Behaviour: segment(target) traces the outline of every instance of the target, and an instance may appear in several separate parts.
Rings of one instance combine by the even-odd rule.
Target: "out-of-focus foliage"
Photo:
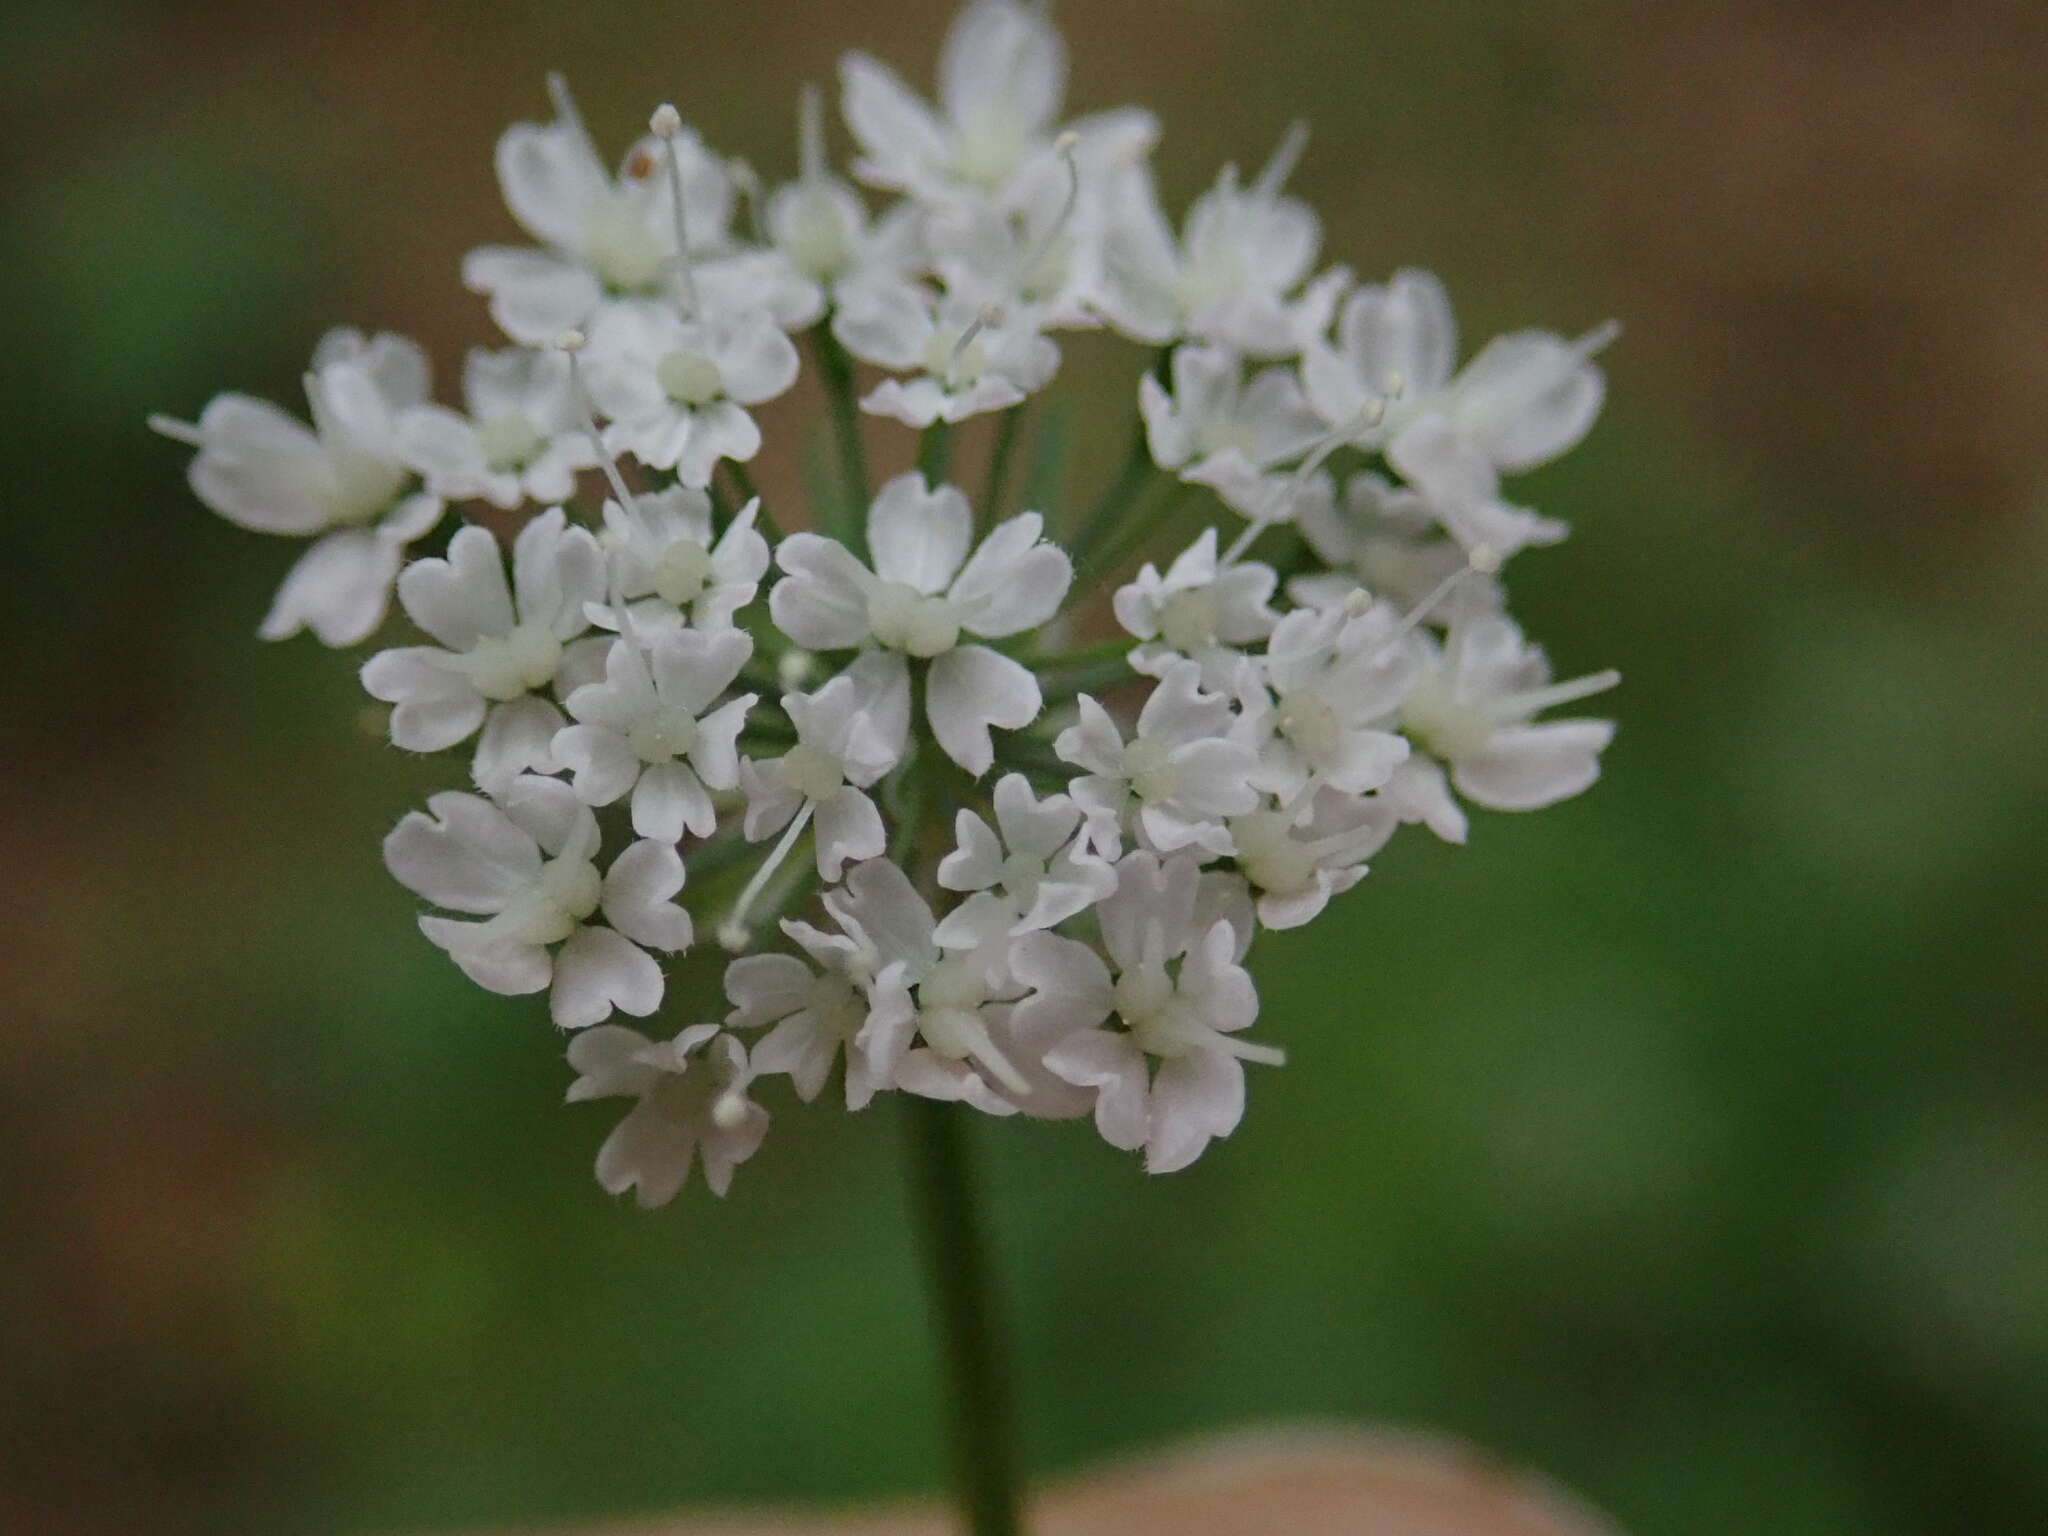
[[[1167,185],[1183,195],[1305,114],[1318,135],[1298,182],[1363,273],[1419,260],[1443,271],[1474,331],[1624,318],[1611,410],[1584,451],[1529,490],[1578,529],[1566,552],[1525,556],[1517,599],[1567,671],[1619,664],[1622,732],[1597,791],[1540,819],[1484,818],[1463,852],[1402,840],[1336,916],[1260,952],[1269,1034],[1291,1046],[1239,1134],[1190,1173],[1153,1182],[1091,1140],[1024,1124],[985,1129],[1036,1465],[1065,1466],[1178,1431],[1251,1418],[1343,1415],[1443,1427],[1541,1465],[1641,1529],[1874,1535],[2048,1527],[2048,1049],[2040,952],[2048,923],[2048,362],[2048,27],[2035,7],[1257,5],[1142,3],[1068,8],[1079,105],[1146,100],[1167,122]],[[938,1476],[932,1368],[887,1113],[785,1115],[725,1205],[692,1195],[655,1218],[605,1201],[587,1175],[607,1111],[558,1105],[566,1075],[541,1010],[482,996],[412,931],[412,902],[378,868],[377,839],[430,775],[366,731],[348,659],[251,636],[289,552],[225,527],[185,495],[178,452],[140,427],[229,385],[288,400],[311,340],[344,319],[421,335],[448,377],[488,322],[454,274],[463,248],[507,232],[488,165],[499,125],[540,111],[542,70],[567,67],[601,132],[617,140],[668,95],[720,146],[777,173],[794,157],[794,83],[864,45],[923,75],[945,7],[385,5],[318,11],[32,3],[10,17],[3,113],[7,636],[13,661],[0,832],[10,886],[0,1013],[0,1528],[38,1532],[367,1531],[930,1484]],[[1083,347],[1077,463],[1106,464],[1128,407]],[[798,495],[794,458],[760,468],[769,494]]]

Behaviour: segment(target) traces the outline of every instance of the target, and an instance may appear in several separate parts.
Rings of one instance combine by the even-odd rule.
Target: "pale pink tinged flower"
[[[1067,966],[1033,974],[1035,992],[1018,1010],[1028,1013],[1046,996],[1061,1011],[1094,1019],[1063,1038],[1045,1057],[1049,1071],[1095,1093],[1095,1122],[1104,1139],[1123,1149],[1144,1148],[1149,1173],[1175,1172],[1191,1164],[1213,1138],[1230,1135],[1243,1115],[1243,1060],[1279,1064],[1282,1052],[1236,1038],[1257,1019],[1257,997],[1249,976],[1237,962],[1238,939],[1230,921],[1218,919],[1203,930],[1196,922],[1202,880],[1192,855],[1165,860],[1137,851],[1118,863],[1118,891],[1099,908],[1110,969],[1090,950],[1070,954]],[[1112,1011],[1121,1029],[1099,1027]]]
[[[754,600],[771,561],[767,540],[757,531],[758,501],[750,501],[733,516],[724,533],[714,535],[710,498],[701,490],[677,486],[635,496],[630,507],[609,499],[605,504],[602,542],[611,561],[619,596],[626,601],[633,626],[643,633],[685,625],[705,631],[732,628],[735,614]],[[620,620],[608,607],[593,607],[588,615],[597,627],[617,631]]]
[[[975,812],[961,808],[955,816],[956,848],[938,864],[937,880],[945,889],[966,894],[966,899],[940,923],[934,936],[943,949],[973,950],[1033,931],[1050,928],[1088,909],[1116,887],[1110,866],[1091,851],[1080,808],[1064,793],[1037,798],[1023,775],[1012,773],[997,781],[992,796],[997,827],[992,828]]]
[[[1380,787],[1409,754],[1408,740],[1388,728],[1418,675],[1418,663],[1403,637],[1402,618],[1384,604],[1357,611],[1349,605],[1325,610],[1297,610],[1283,618],[1269,641],[1264,670],[1265,695],[1246,722],[1260,749],[1259,786],[1287,801],[1315,782],[1358,794]]]
[[[780,705],[797,733],[797,744],[781,757],[740,762],[740,781],[748,802],[744,830],[747,839],[760,841],[789,825],[807,803],[813,807],[815,858],[820,877],[829,882],[838,880],[843,864],[879,857],[886,849],[886,835],[881,815],[866,790],[899,762],[906,747],[908,694],[892,709],[889,695],[874,695],[854,673],[841,673],[815,692],[785,694]]]
[[[602,1145],[595,1164],[598,1182],[610,1194],[632,1191],[643,1210],[665,1205],[686,1184],[693,1162],[701,1161],[706,1186],[722,1198],[736,1167],[757,1152],[769,1126],[769,1114],[748,1096],[756,1071],[739,1041],[713,1023],[688,1026],[672,1039],[657,1043],[624,1026],[606,1025],[579,1034],[568,1044],[569,1063],[579,1073],[566,1095],[570,1102],[625,1096],[638,1101]]]

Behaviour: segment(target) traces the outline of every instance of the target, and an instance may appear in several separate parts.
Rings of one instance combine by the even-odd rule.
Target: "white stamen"
[[[826,155],[823,94],[815,84],[805,84],[801,89],[799,109],[800,151],[800,177],[804,182],[815,185],[824,183],[830,177]]]
[[[205,440],[197,425],[160,414],[153,414],[146,419],[149,429],[167,438],[196,448],[203,446]]]
[[[1541,711],[1607,691],[1619,685],[1622,679],[1619,670],[1609,669],[1599,672],[1538,688],[1505,695],[1495,701],[1495,711],[1505,719],[1530,718]]]
[[[558,71],[550,71],[546,77],[546,88],[556,112],[557,118],[569,127],[591,159],[599,159],[595,144],[575,104],[564,75]]]
[[[1219,568],[1226,569],[1235,564],[1266,529],[1284,516],[1314,473],[1337,451],[1377,425],[1384,415],[1385,400],[1374,398],[1326,435],[1290,477],[1268,497],[1266,503],[1224,554]]]
[[[700,302],[689,254],[689,241],[684,189],[677,139],[682,129],[682,118],[672,103],[662,103],[650,117],[650,130],[661,140],[671,196],[677,245],[676,260],[681,283],[682,307],[687,318],[700,312]]]
[[[1068,185],[1060,210],[1055,219],[1017,262],[1005,286],[1006,290],[1019,298],[1031,273],[1050,251],[1071,220],[1078,203],[1080,188],[1080,176],[1076,154],[1079,134],[1069,128],[1054,140],[1053,150],[1068,172]],[[954,344],[947,362],[946,383],[951,388],[955,383],[958,366],[967,349],[983,330],[1001,322],[1002,308],[1000,300],[991,302],[980,311]]]
[[[746,159],[736,156],[728,158],[725,164],[726,171],[745,208],[749,234],[756,244],[769,245],[762,210],[764,192],[760,176]]]
[[[773,874],[786,859],[797,840],[811,820],[816,803],[807,798],[770,854],[756,870],[741,893],[732,910],[719,929],[719,943],[730,951],[737,952],[746,949],[749,933],[744,923],[748,912]],[[728,940],[728,934],[736,934],[740,940],[736,945]]]
[[[597,425],[592,404],[582,376],[579,355],[586,342],[585,334],[572,328],[560,334],[554,344],[568,359],[571,388],[586,432],[600,458],[602,468],[613,492],[623,508],[638,518],[638,505],[624,479],[615,456],[609,450]]]
[[[714,1100],[711,1110],[711,1117],[715,1125],[722,1129],[730,1130],[739,1126],[746,1117],[747,1101],[738,1086],[729,1087]]]
[[[1259,201],[1272,201],[1298,164],[1308,142],[1309,130],[1305,120],[1297,119],[1291,123],[1251,189],[1252,196]]]

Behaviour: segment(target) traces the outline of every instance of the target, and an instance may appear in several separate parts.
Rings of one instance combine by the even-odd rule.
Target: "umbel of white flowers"
[[[633,1100],[596,1164],[604,1188],[664,1203],[698,1162],[719,1194],[768,1129],[758,1085],[779,1076],[807,1103],[837,1078],[849,1110],[894,1091],[963,1102],[993,1116],[1082,1117],[1157,1173],[1185,1167],[1242,1117],[1246,1065],[1278,1066],[1244,959],[1258,932],[1311,922],[1403,824],[1463,843],[1469,806],[1525,812],[1576,794],[1596,780],[1611,721],[1541,716],[1617,683],[1611,670],[1561,681],[1505,611],[1502,564],[1567,528],[1504,497],[1503,481],[1573,448],[1601,409],[1606,329],[1504,335],[1464,362],[1444,289],[1419,269],[1370,285],[1319,263],[1319,220],[1284,188],[1306,137],[1296,126],[1256,176],[1227,166],[1174,228],[1153,186],[1154,117],[1134,107],[1064,121],[1065,47],[1040,7],[971,0],[946,39],[934,103],[865,53],[843,60],[841,103],[857,180],[894,197],[881,211],[830,167],[819,93],[803,92],[798,174],[764,193],[750,169],[717,156],[666,105],[611,172],[557,79],[552,121],[514,125],[498,143],[497,177],[527,244],[478,248],[462,270],[511,345],[469,355],[458,407],[430,403],[428,360],[410,340],[339,329],[320,341],[304,383],[310,421],[232,393],[157,429],[196,448],[190,485],[207,506],[250,530],[306,540],[259,631],[352,647],[381,632],[392,596],[420,637],[373,653],[361,669],[400,749],[446,755],[471,784],[434,794],[385,838],[388,869],[432,908],[419,928],[482,988],[547,995],[576,1074],[568,1097]],[[1008,503],[1007,474],[1025,415],[1058,374],[1061,332],[1102,327],[1143,344],[1132,455],[1086,515]],[[816,492],[797,532],[751,491],[762,407],[793,389],[808,352],[830,401],[842,484]],[[724,1019],[632,1030],[662,1010],[665,966],[710,933],[726,948]],[[919,470],[868,481],[860,412],[920,427]],[[991,416],[989,485],[977,503],[944,476],[957,423]],[[1168,553],[1114,589],[1112,637],[1075,649],[1062,638],[1103,620],[1083,599],[1151,542]],[[1036,486],[1057,484],[1052,434],[1038,434]],[[443,532],[450,505],[497,515]]]

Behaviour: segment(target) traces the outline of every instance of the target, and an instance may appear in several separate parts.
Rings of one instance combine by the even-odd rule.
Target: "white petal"
[[[1478,804],[1505,811],[1540,809],[1582,792],[1599,777],[1599,756],[1614,736],[1614,722],[1599,720],[1563,720],[1498,729],[1484,751],[1459,758],[1453,766],[1451,778],[1460,792]]]
[[[736,959],[728,965],[724,974],[725,993],[734,1006],[725,1021],[730,1028],[752,1028],[786,1017],[806,1006],[816,979],[808,966],[791,955],[759,954]],[[757,1048],[754,1064],[762,1070],[759,1053]]]
[[[851,786],[845,786],[817,805],[814,827],[815,851],[818,872],[827,882],[838,880],[842,864],[879,857],[886,851],[886,832],[878,810],[869,796]]]
[[[693,937],[690,915],[671,900],[684,886],[684,864],[671,842],[643,840],[634,842],[619,854],[604,877],[601,900],[605,919],[622,934],[640,944],[667,952],[687,950]]]
[[[487,705],[465,676],[449,667],[449,654],[430,647],[397,648],[377,653],[366,662],[360,674],[364,689],[374,698],[394,705],[389,730],[393,744],[414,752],[440,751],[468,737],[484,721]]]
[[[495,914],[539,875],[542,860],[533,839],[510,821],[497,806],[477,796],[451,791],[429,797],[429,814],[409,812],[385,839],[383,850],[386,867],[402,884],[433,904],[456,912]]]
[[[266,640],[283,639],[307,627],[327,646],[351,646],[368,637],[382,623],[401,558],[400,547],[366,528],[331,533],[315,542],[290,570],[258,632]]]
[[[453,535],[446,558],[426,558],[409,563],[398,579],[399,600],[414,623],[452,651],[467,651],[485,636],[506,634],[514,627],[514,615],[502,557],[496,540],[484,527],[466,526]]]
[[[1111,1146],[1133,1151],[1145,1144],[1150,1128],[1149,1093],[1145,1060],[1128,1035],[1084,1028],[1059,1043],[1045,1057],[1046,1068],[1069,1083],[1097,1089],[1095,1116],[1098,1132]]]
[[[955,648],[932,661],[927,681],[927,710],[933,733],[948,756],[977,778],[994,762],[990,726],[1017,731],[1034,722],[1043,706],[1037,678],[1020,663],[985,647],[970,645]]]
[[[1074,576],[1070,559],[1057,545],[1039,542],[1042,520],[1037,513],[1023,513],[994,529],[962,570],[949,595],[961,612],[964,627],[987,638],[1000,638],[1036,627],[1055,614]]]
[[[925,596],[940,593],[959,570],[972,536],[973,514],[963,493],[948,484],[930,490],[922,475],[914,471],[889,480],[877,494],[868,515],[867,530],[876,574],[885,580],[904,582]]]
[[[552,961],[545,947],[524,944],[480,943],[475,936],[479,924],[424,915],[417,921],[422,934],[446,953],[471,980],[492,993],[510,996],[530,995],[547,987],[552,973]]]
[[[1244,1104],[1244,1074],[1240,1061],[1222,1052],[1200,1051],[1161,1063],[1155,1074],[1152,1089],[1152,1123],[1146,1149],[1146,1171],[1155,1174],[1177,1171],[1194,1162],[1211,1138],[1228,1135],[1241,1120]]]
[[[659,1009],[664,987],[660,969],[650,956],[624,936],[606,927],[580,927],[556,954],[550,1001],[551,1018],[558,1027],[577,1030],[603,1021],[615,1009],[643,1018]]]
[[[637,836],[675,844],[687,830],[699,837],[709,837],[716,829],[715,807],[699,776],[685,763],[671,762],[647,766],[641,773],[631,801],[632,823]]]
[[[1002,845],[995,832],[975,812],[962,808],[955,815],[956,847],[939,862],[937,878],[941,887],[956,891],[978,891],[995,884],[1001,876],[1004,856]],[[1019,775],[1009,775],[1002,782],[1006,783]]]
[[[577,724],[565,727],[556,734],[550,746],[558,765],[571,773],[575,792],[587,805],[609,805],[632,789],[642,770],[641,762],[618,733],[601,726]]]
[[[488,714],[472,761],[472,778],[488,794],[502,793],[521,773],[553,774],[561,769],[553,750],[553,739],[567,724],[560,711],[545,700],[531,695],[494,706]]]
[[[845,649],[861,644],[869,635],[867,595],[875,579],[841,543],[814,534],[796,533],[785,538],[776,550],[777,560],[789,578],[775,584],[770,593],[771,615],[776,625],[798,644],[809,649]]]
[[[864,53],[849,53],[840,61],[841,103],[847,125],[866,153],[858,168],[861,177],[875,184],[900,188],[909,184],[923,168],[941,164],[948,154],[943,132],[930,109],[909,90],[892,70]]]

